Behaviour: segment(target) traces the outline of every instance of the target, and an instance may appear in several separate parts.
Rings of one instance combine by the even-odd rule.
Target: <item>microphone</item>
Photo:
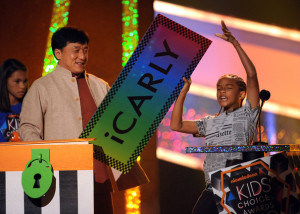
[[[261,140],[261,115],[262,109],[264,102],[268,100],[269,99],[271,94],[270,93],[270,92],[264,89],[262,90],[261,90],[259,94],[259,98],[261,99],[261,104],[259,108],[258,123],[259,138],[259,142],[257,142],[255,143],[262,144],[264,143]]]
[[[259,141],[257,142],[253,142],[253,145],[268,145],[268,143],[266,142],[262,142],[261,139],[261,113],[264,102],[268,100],[269,99],[271,94],[270,93],[269,91],[263,89],[263,90],[260,91],[259,96],[261,103],[258,110],[259,110],[258,116],[258,120],[256,126],[258,123]],[[243,152],[243,160],[244,162],[252,160],[263,157],[265,152]]]
[[[270,94],[271,95],[269,91],[263,89],[263,90],[260,91],[259,96],[259,97],[263,102],[268,100],[270,98]]]

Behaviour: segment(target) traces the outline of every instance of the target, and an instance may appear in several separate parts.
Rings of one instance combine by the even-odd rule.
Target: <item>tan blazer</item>
[[[46,140],[69,139],[78,138],[83,130],[82,123],[80,101],[76,78],[72,76],[71,72],[58,65],[53,72],[36,80],[30,88],[23,101],[20,117],[20,125],[19,132],[23,141]],[[86,74],[87,81],[94,99],[97,106],[99,106],[110,88],[105,81],[90,74]]]
[[[47,75],[38,79],[32,84],[23,101],[20,117],[20,124],[19,131],[22,141],[48,140],[73,139],[78,138],[83,130],[81,112],[80,100],[76,78],[72,76],[71,72],[58,65],[57,65],[54,71]],[[118,183],[122,182],[122,186],[118,185],[120,189],[125,189],[149,182],[145,174],[139,165],[135,164],[130,173],[125,175],[121,175],[117,182]],[[90,74],[86,74],[87,83],[97,106],[99,106],[102,101],[109,90],[109,85],[105,81]]]

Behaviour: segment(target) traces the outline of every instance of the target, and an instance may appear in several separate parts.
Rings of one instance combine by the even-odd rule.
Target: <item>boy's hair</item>
[[[219,79],[219,80],[223,78],[225,78],[234,79],[239,87],[240,92],[241,91],[245,91],[246,93],[246,84],[244,80],[240,77],[236,75],[232,74],[228,74],[221,76]]]
[[[57,49],[61,50],[69,43],[73,43],[88,44],[89,42],[89,38],[87,34],[87,33],[82,30],[72,27],[64,27],[59,29],[53,34],[52,38],[51,45],[54,56],[56,57],[54,53],[55,49]]]
[[[5,112],[9,112],[11,111],[10,106],[11,108],[9,97],[9,93],[7,87],[7,80],[15,71],[20,70],[26,72],[27,72],[27,68],[26,67],[23,63],[16,59],[10,58],[12,59],[8,59],[3,62],[0,68],[0,111]]]

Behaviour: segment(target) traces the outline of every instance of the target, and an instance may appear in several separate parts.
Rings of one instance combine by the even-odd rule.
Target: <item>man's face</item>
[[[67,44],[62,50],[56,49],[55,50],[55,55],[59,62],[58,64],[69,71],[74,74],[78,74],[82,73],[85,69],[87,63],[88,57],[88,46],[87,44],[73,43],[67,43]]]

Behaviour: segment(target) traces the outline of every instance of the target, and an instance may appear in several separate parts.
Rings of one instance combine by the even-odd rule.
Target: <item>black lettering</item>
[[[148,73],[145,74],[139,79],[138,84],[143,87],[155,93],[158,90],[152,86],[152,85],[160,83],[165,79],[154,80],[153,82],[153,78],[152,74]],[[148,80],[148,81],[146,84],[144,81],[146,77]]]
[[[118,138],[119,137],[112,136],[111,139],[118,143],[123,144],[124,141],[123,140]],[[104,136],[107,137],[109,136],[109,134],[107,131]]]
[[[130,126],[126,129],[119,129],[117,126],[117,121],[120,116],[121,115],[125,112],[120,111],[115,117],[113,121],[113,127],[115,131],[119,134],[124,134],[128,132],[133,128],[134,128],[135,124],[136,124],[137,120],[136,118],[133,118],[133,121]]]
[[[166,50],[166,52],[160,52],[155,54],[155,57],[165,56],[168,55],[176,59],[178,58],[178,55],[172,52],[171,51],[168,44],[166,40],[164,40],[163,43]]]
[[[165,69],[151,62],[150,62],[149,66],[162,73],[167,75],[171,68],[172,68],[172,64],[169,65],[167,69]]]
[[[140,117],[142,113],[141,114],[140,108],[144,102],[145,100],[149,100],[152,99],[152,96],[132,96],[128,97],[128,98],[135,111],[139,117]],[[136,103],[137,99],[139,101],[138,106]]]

